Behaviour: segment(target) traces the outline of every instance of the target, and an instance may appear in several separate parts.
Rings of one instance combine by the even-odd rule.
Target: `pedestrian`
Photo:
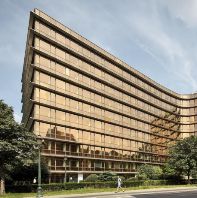
[[[117,189],[115,193],[117,193],[119,190],[120,188],[124,193],[124,189],[122,187],[122,180],[118,175],[117,184]]]

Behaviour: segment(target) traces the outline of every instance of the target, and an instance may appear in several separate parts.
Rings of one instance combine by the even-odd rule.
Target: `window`
[[[56,95],[56,105],[60,105],[65,106],[65,97],[58,95]]]
[[[50,76],[47,75],[43,73],[40,73],[40,82],[42,82],[46,84],[50,84]]]
[[[40,115],[48,117],[50,117],[50,109],[46,107],[42,106],[40,106]]]
[[[40,98],[46,100],[50,101],[50,92],[40,89]]]
[[[50,44],[42,40],[40,40],[40,48],[41,48],[47,51],[50,51]]]
[[[64,44],[65,42],[65,37],[60,34],[56,32],[56,38],[60,43]]]
[[[56,72],[63,75],[65,74],[65,67],[61,65],[57,64],[56,65]]]
[[[65,52],[57,48],[56,49],[56,55],[62,59],[65,59]]]
[[[57,111],[56,112],[56,119],[59,120],[64,121],[65,119],[65,112]]]
[[[65,90],[65,82],[60,80],[56,79],[56,88],[57,90],[61,90],[61,91]]]

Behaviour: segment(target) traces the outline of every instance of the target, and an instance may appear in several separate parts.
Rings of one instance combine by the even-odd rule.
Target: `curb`
[[[156,188],[150,189],[134,190],[130,190],[123,192],[116,193],[114,192],[105,192],[93,193],[75,194],[65,195],[55,195],[43,196],[43,198],[75,198],[82,197],[80,198],[86,197],[90,197],[94,196],[98,197],[108,195],[121,195],[127,193],[131,193],[131,195],[143,194],[147,194],[160,193],[167,192],[176,193],[190,191],[196,191],[197,189],[197,185],[195,188],[195,186],[193,187],[184,187],[166,188]],[[23,197],[26,198],[36,198],[34,197]]]

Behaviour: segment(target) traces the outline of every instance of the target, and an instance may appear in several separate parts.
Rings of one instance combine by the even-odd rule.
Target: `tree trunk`
[[[188,176],[187,174],[188,178],[188,184],[190,184],[190,171],[188,171]]]
[[[5,183],[3,178],[0,178],[0,195],[3,195],[5,192]]]

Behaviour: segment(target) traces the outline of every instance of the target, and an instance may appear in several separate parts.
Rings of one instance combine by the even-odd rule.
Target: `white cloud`
[[[192,58],[191,54],[191,50],[187,48],[179,37],[174,36],[171,31],[170,22],[168,27],[163,21],[165,16],[162,15],[165,14],[161,12],[161,8],[162,4],[158,3],[155,1],[148,1],[147,8],[143,8],[142,10],[133,11],[133,17],[128,17],[128,23],[131,27],[135,34],[138,39],[138,45],[145,51],[150,55],[163,67],[176,78],[182,79],[186,83],[191,86],[191,87],[194,92],[197,88],[197,81],[195,77],[192,72],[192,68],[194,68],[196,64]],[[175,14],[171,11],[171,21],[178,16],[177,13],[181,15],[183,7],[180,5],[180,11],[177,7]],[[193,21],[191,20],[195,18],[191,13],[191,16],[185,17],[185,19],[188,19],[188,23]],[[170,2],[167,6],[172,9]],[[177,31],[175,35],[181,33]],[[195,4],[197,6],[197,0]],[[132,20],[136,18],[138,20]],[[196,17],[197,20],[197,14]]]
[[[20,113],[16,113],[15,111],[14,115],[15,121],[19,123],[21,122],[22,118],[22,114]]]

